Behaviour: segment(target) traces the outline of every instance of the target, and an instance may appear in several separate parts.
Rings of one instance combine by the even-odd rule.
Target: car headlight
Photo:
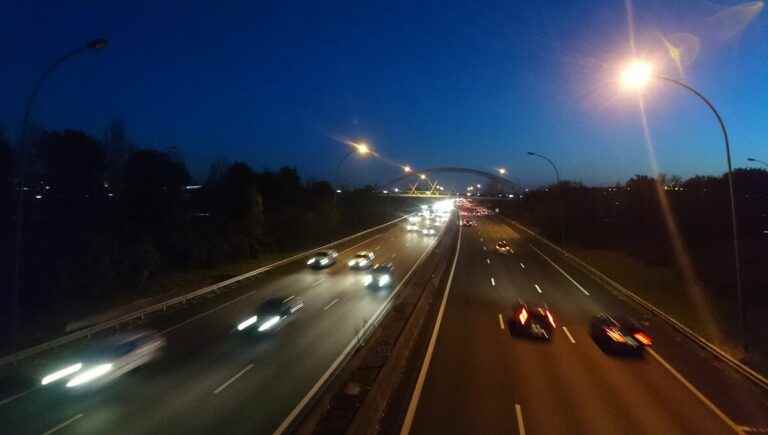
[[[381,286],[385,286],[390,283],[391,279],[389,275],[384,275],[378,278],[378,285]]]
[[[306,264],[309,265],[313,264],[316,260],[317,259],[313,257],[308,260]]]
[[[267,320],[259,326],[258,331],[261,332],[265,331],[273,327],[281,320],[280,316],[274,316]]]
[[[241,331],[247,328],[257,322],[258,318],[259,317],[255,315],[238,324],[237,328],[240,332]]]
[[[329,263],[329,260],[326,258],[324,258],[320,260],[320,264],[323,265],[325,265]]]
[[[356,261],[355,260],[351,260],[348,262],[348,266],[350,266],[350,267],[355,265],[356,263]]]
[[[66,387],[72,388],[92,381],[104,375],[112,370],[113,366],[111,363],[104,363],[106,364],[101,364],[88,369],[82,372],[70,380],[66,385]]]
[[[373,281],[373,276],[370,274],[364,276],[363,281],[364,285],[366,285],[366,286],[372,283]]]
[[[369,264],[368,260],[359,260],[358,264],[359,266],[363,267]]]
[[[65,368],[52,373],[44,377],[41,381],[41,385],[46,385],[61,379],[79,371],[82,367],[82,363],[79,363],[72,365]]]

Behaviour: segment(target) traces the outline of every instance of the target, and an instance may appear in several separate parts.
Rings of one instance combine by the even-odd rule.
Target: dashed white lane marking
[[[44,431],[43,435],[49,435],[54,433],[60,430],[70,424],[83,417],[83,414],[79,414],[77,415],[45,432]]]
[[[323,308],[323,310],[327,310],[337,303],[339,300],[339,298],[336,298]]]
[[[575,341],[573,337],[569,331],[565,326],[562,326],[562,328],[568,337],[571,342],[575,344]]]
[[[311,285],[310,287],[313,288],[319,285],[323,282],[323,279],[320,279],[318,280]]]
[[[395,253],[393,254],[392,254],[391,258],[393,258],[393,259],[398,255]]]
[[[534,284],[534,286],[539,293],[540,293],[541,295],[542,291],[538,284]]]
[[[486,251],[487,250],[486,246],[482,246],[483,251]]]
[[[490,261],[487,257],[486,259],[486,263],[489,264],[490,264]]]
[[[505,329],[503,318],[501,313],[499,313],[498,316],[500,329],[503,330]]]
[[[517,419],[518,427],[518,431],[519,435],[524,435],[526,434],[525,429],[521,406],[519,404],[515,404],[515,408]]]
[[[544,254],[532,245],[528,245],[540,255],[547,261],[567,278],[578,288],[586,295],[589,296],[589,292],[586,290],[577,282],[561,268]]]
[[[520,265],[522,269],[525,269],[526,267],[521,261]]]
[[[375,250],[379,250],[381,247],[381,245],[377,245],[374,249]]]
[[[732,429],[738,434],[745,434],[741,427],[735,424],[730,418],[708,399],[694,386],[688,381],[651,348],[646,348],[646,351],[652,356],[674,376],[682,383],[700,400],[706,405]]]
[[[0,406],[4,405],[24,396],[34,390],[38,388],[39,387],[34,387],[28,390],[14,395],[9,397],[2,400],[0,400]]]
[[[247,366],[219,387],[212,393],[217,394],[218,394],[246,372],[255,366],[252,364],[250,364]]]
[[[482,242],[484,242],[484,238],[481,237],[480,240]]]
[[[495,286],[496,284],[495,279],[492,277],[491,276],[490,281],[492,286]]]

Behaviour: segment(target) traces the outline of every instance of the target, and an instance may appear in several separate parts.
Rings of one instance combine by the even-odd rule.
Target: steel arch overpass
[[[388,189],[396,186],[400,183],[409,179],[416,179],[418,182],[420,174],[425,174],[429,177],[431,174],[446,173],[452,173],[465,174],[483,177],[487,179],[492,185],[496,185],[498,190],[502,190],[501,187],[504,186],[517,193],[521,190],[520,186],[507,178],[503,177],[491,172],[476,169],[460,167],[435,167],[411,172],[400,176],[391,180],[384,184],[384,187]]]

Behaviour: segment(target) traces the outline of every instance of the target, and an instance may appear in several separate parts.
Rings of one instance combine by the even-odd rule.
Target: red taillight
[[[520,321],[521,325],[524,325],[528,317],[528,314],[526,309],[524,308],[523,307],[518,317],[519,321]]]
[[[652,339],[646,334],[642,332],[638,332],[632,335],[636,339],[641,343],[646,346],[648,346],[652,345]]]

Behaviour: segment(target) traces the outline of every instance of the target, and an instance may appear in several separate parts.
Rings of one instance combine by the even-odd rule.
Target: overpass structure
[[[509,179],[488,171],[462,167],[435,167],[413,172],[407,173],[391,180],[384,184],[384,189],[393,190],[402,183],[408,180],[415,180],[415,184],[409,184],[409,189],[402,189],[412,195],[437,195],[441,194],[443,189],[439,189],[438,183],[432,180],[434,174],[448,173],[457,174],[464,174],[483,177],[488,180],[487,186],[485,190],[495,192],[508,191],[517,192],[521,191],[520,186],[516,183]],[[418,190],[423,181],[426,184],[427,190]]]

